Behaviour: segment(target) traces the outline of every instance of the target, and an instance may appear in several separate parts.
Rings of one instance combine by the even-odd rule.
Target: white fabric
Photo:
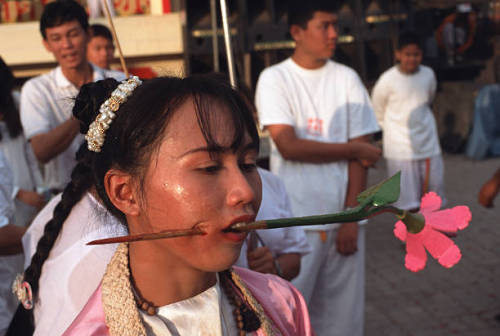
[[[15,276],[15,270],[22,270],[22,255],[15,255],[11,256],[4,256],[0,257],[0,336],[3,336],[6,331],[17,306],[17,301],[11,291],[11,284]],[[13,187],[13,176],[10,168],[1,148],[0,149],[0,227],[3,227],[11,223],[14,217],[14,204],[11,198]]]
[[[259,168],[258,169],[262,182],[262,201],[257,216],[257,220],[271,219],[293,217],[289,199],[284,184],[277,176],[266,170]],[[303,256],[312,250],[309,246],[303,229],[299,227],[292,227],[288,228],[283,228],[268,230],[256,230],[264,243],[271,251],[275,257],[287,253],[297,253]],[[240,256],[235,265],[242,267],[248,268],[247,253],[247,240],[242,245]]]
[[[48,73],[31,79],[24,84],[21,93],[20,115],[26,138],[30,139],[34,136],[39,134],[48,132],[69,119],[72,115],[73,99],[78,93],[78,89],[66,79],[60,67],[57,67]],[[46,164],[44,168],[44,173],[45,183],[48,188],[55,188],[62,189],[70,180],[71,171],[76,164],[75,154],[81,144],[84,140],[83,135],[78,134],[70,145],[66,150]],[[125,78],[125,74],[115,71],[104,70],[93,65],[93,80],[95,81],[110,77],[120,80]]]
[[[258,80],[256,91],[256,104],[261,125],[285,124],[293,126],[298,137],[317,141],[335,143],[346,143],[350,139],[376,132],[379,128],[372,110],[369,97],[357,74],[352,69],[330,60],[320,69],[310,70],[301,68],[291,58],[264,70]],[[348,170],[348,161],[320,164],[284,160],[271,140],[270,166],[272,171],[282,179],[289,194],[293,211],[296,216],[305,216],[335,212],[343,209],[347,190]],[[308,226],[306,230],[320,230],[331,229],[337,225],[326,225]]]
[[[407,210],[418,209],[420,205],[425,177],[426,171],[426,159],[416,160],[403,160],[387,159],[387,166],[388,176],[392,176],[401,170],[401,185],[405,187],[401,189],[401,194],[394,206]],[[443,199],[443,206],[446,202],[444,194],[444,163],[441,155],[437,155],[430,158],[429,185],[429,191],[434,191]]]
[[[12,220],[14,213],[14,205],[12,201],[11,196],[13,188],[13,181],[12,172],[5,156],[1,148],[0,151],[0,227],[6,226]]]
[[[4,153],[9,165],[12,168],[14,188],[12,194],[14,201],[16,210],[13,224],[24,226],[28,225],[37,213],[37,209],[14,198],[20,189],[31,191],[36,191],[43,187],[42,178],[37,161],[33,153],[30,145],[22,133],[15,138],[11,138],[5,122],[0,121],[0,132],[2,135],[2,140],[0,140],[0,148]]]
[[[82,309],[99,284],[106,267],[116,248],[117,244],[90,246],[86,246],[87,242],[97,239],[127,234],[126,229],[99,204],[89,192],[73,208],[66,221],[48,259],[44,264],[39,284],[39,299],[35,307],[35,336],[60,335],[67,329],[73,320]],[[32,256],[36,250],[36,246],[43,233],[46,222],[52,218],[53,210],[61,198],[59,194],[40,213],[35,219],[23,238],[23,247],[26,255],[25,268],[29,265]]]
[[[292,59],[288,59],[283,62],[267,69],[262,73],[258,81],[256,93],[256,103],[261,125],[285,124],[293,126],[298,137],[317,141],[333,143],[346,143],[351,139],[379,131],[367,92],[356,73],[352,69],[329,60],[323,67],[315,70],[306,70],[294,63]],[[320,225],[306,228],[306,234],[313,251],[302,258],[300,274],[293,282],[303,294],[307,301],[313,327],[318,336],[327,335],[359,335],[358,330],[363,331],[364,297],[364,227],[360,225],[358,239],[358,250],[353,256],[345,257],[337,253],[335,243],[338,225]],[[344,208],[348,181],[348,160],[324,164],[316,164],[284,160],[272,142],[271,157],[271,170],[277,175],[282,178],[291,199],[293,212],[297,216],[321,214],[340,211]],[[320,243],[320,233],[316,230],[325,230],[328,238],[325,243]]]
[[[103,2],[99,0],[87,0],[88,9],[89,13],[89,18],[92,18],[105,17],[105,8]],[[114,4],[112,0],[106,0],[107,2],[110,13],[113,17],[116,15],[115,12]]]
[[[358,251],[353,255],[345,257],[336,252],[336,238],[337,230],[326,231],[327,237],[326,241],[321,241],[319,231],[306,231],[308,241],[313,251],[302,259],[300,275],[291,281],[302,294],[308,306],[312,325],[317,336],[362,336],[364,327],[365,274],[365,226],[359,226],[357,245]]]
[[[436,91],[436,78],[431,68],[421,65],[415,74],[403,74],[396,65],[382,74],[375,86],[372,93],[372,100],[377,119],[383,130],[383,151],[386,158],[402,160],[427,158],[441,153],[435,120],[430,107]]]
[[[234,309],[221,289],[219,280],[216,284],[205,291],[191,298],[164,306],[158,309],[158,314],[154,316],[150,316],[140,310],[142,318],[144,319],[147,331],[147,335],[178,336],[187,335],[200,336],[204,335],[217,336],[227,336],[238,335],[238,331],[233,312]],[[203,319],[199,318],[203,315]]]

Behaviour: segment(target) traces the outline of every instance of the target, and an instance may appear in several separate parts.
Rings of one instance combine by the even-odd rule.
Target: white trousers
[[[336,238],[337,230],[326,230],[326,240],[322,241],[319,231],[305,230],[309,244],[312,248],[312,252],[302,257],[300,275],[292,281],[303,295],[307,303],[313,328],[317,336],[363,336],[364,328],[365,274],[365,226],[360,224],[358,234],[358,251],[350,256],[341,256],[336,249]]]
[[[387,159],[387,166],[388,176],[392,176],[401,170],[401,192],[399,200],[394,205],[397,207],[408,210],[419,209],[426,172],[426,159],[414,160],[403,160]],[[444,188],[443,184],[444,176],[444,163],[441,155],[437,155],[430,158],[429,191],[434,191],[443,199],[443,205],[445,205]]]

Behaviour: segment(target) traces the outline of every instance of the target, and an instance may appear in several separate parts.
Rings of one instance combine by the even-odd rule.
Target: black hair
[[[0,116],[3,116],[3,120],[6,124],[8,132],[11,138],[15,138],[21,134],[23,129],[21,123],[18,109],[16,107],[12,93],[13,88],[14,84],[14,77],[11,71],[1,57],[0,58]],[[2,135],[0,131],[0,142],[2,139]]]
[[[289,27],[293,25],[297,25],[306,30],[308,21],[312,19],[314,15],[314,13],[319,11],[323,12],[334,13],[338,11],[339,5],[339,1],[335,0],[306,0],[308,1],[291,0],[288,7],[288,23]]]
[[[104,38],[112,42],[113,42],[113,37],[111,32],[107,26],[100,24],[92,24],[89,31],[90,33],[90,37],[97,37],[99,36]]]
[[[57,0],[50,3],[45,6],[40,19],[40,31],[44,39],[46,39],[46,29],[56,27],[68,22],[74,21],[78,21],[83,30],[87,32],[89,27],[88,16],[84,8],[77,2],[73,0]]]
[[[416,45],[421,49],[423,49],[422,44],[421,38],[420,37],[416,32],[412,31],[405,31],[400,34],[398,39],[397,50],[400,50],[409,45]]]
[[[252,145],[258,150],[259,136],[251,113],[241,96],[226,83],[205,75],[184,78],[166,77],[152,79],[145,82],[136,89],[126,102],[121,105],[112,124],[106,132],[106,139],[99,153],[88,151],[86,141],[82,144],[77,153],[77,164],[72,173],[70,182],[63,191],[61,200],[54,209],[53,217],[46,225],[30,264],[25,271],[24,278],[31,285],[34,300],[36,301],[39,288],[39,280],[44,262],[48,257],[66,219],[74,206],[91,187],[95,187],[100,199],[109,212],[125,223],[125,216],[110,201],[104,187],[104,176],[109,169],[116,168],[124,171],[141,180],[152,155],[161,143],[162,136],[170,119],[180,106],[189,99],[193,100],[198,121],[200,128],[209,148],[215,150],[222,147],[216,140],[217,125],[212,122],[216,117],[212,107],[214,102],[227,106],[234,129],[233,137],[230,148],[236,150],[243,145],[244,136],[247,131],[252,141]],[[108,98],[119,83],[113,79],[106,79],[95,83],[84,84],[76,98],[72,113],[80,122],[80,133],[86,134],[90,125],[97,117],[101,104]],[[30,330],[25,334],[21,334],[17,328],[27,328],[25,323],[30,323],[33,329],[33,310],[27,311],[19,307],[6,335],[30,335]]]

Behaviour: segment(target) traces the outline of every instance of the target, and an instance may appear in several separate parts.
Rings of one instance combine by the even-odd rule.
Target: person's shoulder
[[[420,65],[419,67],[419,71],[423,74],[421,75],[427,76],[425,77],[435,78],[435,74],[432,68],[428,66],[424,65]]]
[[[264,78],[271,78],[278,77],[282,74],[287,72],[291,70],[291,64],[290,66],[291,59],[285,59],[285,60],[273,65],[266,68],[261,72],[259,79]]]
[[[253,294],[260,296],[258,297],[265,296],[269,297],[276,296],[280,296],[286,300],[293,299],[295,296],[297,291],[291,283],[278,276],[271,274],[257,272],[249,269],[236,266],[233,266],[233,270],[244,282]]]
[[[50,71],[50,72],[39,75],[29,79],[30,80],[26,81],[22,87],[21,94],[25,91],[34,90],[39,90],[43,88],[47,88],[51,87],[51,82],[52,84],[55,80],[56,68]]]
[[[106,78],[113,78],[118,81],[122,81],[122,80],[126,79],[126,77],[125,73],[122,72],[117,70],[104,70],[105,79]]]
[[[337,73],[349,76],[358,76],[358,73],[352,68],[346,65],[332,60],[328,60],[327,63],[328,70],[333,71]]]
[[[327,64],[328,70],[331,74],[331,78],[335,78],[335,79],[344,81],[347,83],[362,83],[359,74],[352,68],[346,65],[337,62],[332,60],[328,60]]]

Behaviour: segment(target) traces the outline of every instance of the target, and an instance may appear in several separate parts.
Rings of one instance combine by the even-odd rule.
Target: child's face
[[[413,73],[417,71],[421,63],[423,54],[421,49],[418,45],[414,44],[409,44],[397,50],[395,54],[396,58],[399,62],[399,69],[404,73]]]
[[[113,60],[115,48],[113,42],[101,36],[95,36],[90,39],[88,44],[87,51],[87,57],[89,61],[100,67],[104,69],[109,69],[111,64]]]

